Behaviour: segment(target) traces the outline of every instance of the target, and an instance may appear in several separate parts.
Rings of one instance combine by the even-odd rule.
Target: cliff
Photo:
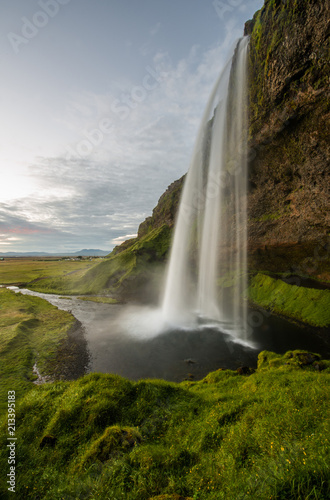
[[[248,246],[249,269],[254,276],[260,271],[283,276],[294,275],[302,279],[308,276],[321,281],[330,281],[330,225],[329,196],[330,176],[329,115],[330,111],[329,96],[330,55],[329,36],[330,3],[317,0],[266,0],[264,6],[245,26],[245,34],[250,35],[249,65],[249,114],[250,118],[249,137]],[[88,292],[105,290],[123,297],[140,298],[141,284],[151,283],[168,253],[175,218],[184,177],[173,183],[161,197],[151,216],[140,225],[137,238],[126,242],[114,249],[107,260],[84,277]],[[157,289],[147,294],[157,300]]]
[[[246,26],[246,32],[251,34],[249,67],[250,85],[250,137],[249,194],[248,200],[249,216],[249,240],[250,262],[254,268],[282,272],[292,272],[330,280],[330,219],[329,202],[330,198],[329,91],[330,59],[329,32],[330,3],[321,0],[283,1],[268,0],[263,7]]]

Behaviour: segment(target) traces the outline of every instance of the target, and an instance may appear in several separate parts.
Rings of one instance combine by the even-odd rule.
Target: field
[[[3,261],[0,261],[0,284],[12,285],[19,284],[26,284],[34,280],[39,280],[47,278],[62,277],[85,271],[97,263],[103,261],[99,258],[93,258],[93,260],[85,259],[66,260],[55,258],[7,258]]]

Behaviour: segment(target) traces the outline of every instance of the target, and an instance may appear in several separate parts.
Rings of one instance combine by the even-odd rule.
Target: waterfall
[[[202,323],[216,322],[222,330],[229,332],[237,337],[244,338],[246,329],[246,302],[243,298],[247,277],[246,249],[247,241],[247,204],[246,200],[247,180],[247,65],[248,36],[240,39],[230,59],[225,66],[214,88],[207,105],[198,134],[189,170],[186,176],[175,227],[174,235],[167,272],[162,308],[163,318],[168,325],[185,326],[189,327]]]

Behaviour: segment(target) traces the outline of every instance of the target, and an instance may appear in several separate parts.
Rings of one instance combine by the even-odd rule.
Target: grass
[[[47,277],[55,277],[64,276],[79,271],[83,271],[88,269],[101,260],[96,258],[94,262],[82,260],[72,261],[47,259],[43,260],[34,258],[6,258],[5,260],[0,262],[0,284],[29,283],[30,281]]]
[[[17,494],[20,499],[74,499],[133,500],[189,498],[194,500],[285,499],[306,499],[325,500],[330,494],[328,479],[329,449],[329,393],[330,361],[320,361],[319,356],[296,351],[281,356],[265,351],[260,354],[257,372],[247,376],[228,370],[217,370],[198,382],[171,383],[159,380],[130,381],[115,375],[91,374],[73,382],[58,382],[36,387],[21,400],[17,408],[17,451],[19,459]],[[0,464],[3,471],[7,470],[6,422],[2,422]],[[6,492],[5,475],[1,474],[1,491]]]
[[[0,498],[10,498],[6,483],[8,470],[7,427],[6,403],[8,390],[16,390],[17,483],[16,498],[56,500],[76,498],[114,500],[177,500],[304,499],[325,500],[330,494],[328,481],[329,445],[329,392],[330,362],[321,360],[319,356],[301,351],[288,352],[283,356],[264,351],[259,355],[257,371],[249,375],[241,375],[235,371],[221,369],[196,382],[186,381],[179,384],[158,380],[144,380],[133,382],[112,374],[91,374],[72,382],[56,382],[34,386],[32,368],[36,358],[41,374],[48,374],[59,344],[65,337],[74,320],[70,314],[60,310],[41,299],[0,288],[0,469]],[[317,317],[323,321],[328,307],[317,294],[324,291],[295,287],[264,275],[256,275],[252,282],[252,290],[258,300],[266,302],[271,297],[270,307],[287,305],[291,313],[295,310],[291,302],[295,293],[302,312],[309,319]],[[93,300],[106,300],[108,297],[86,297]],[[138,259],[140,255],[136,252],[129,255]]]
[[[15,390],[19,399],[33,386],[32,381],[36,378],[32,371],[34,363],[37,361],[39,372],[43,374],[48,374],[48,364],[54,357],[59,343],[66,337],[67,332],[74,322],[73,316],[67,312],[61,311],[44,300],[34,297],[15,293],[6,289],[0,289],[0,413],[5,407],[7,390]]]
[[[79,300],[96,302],[98,303],[115,304],[119,302],[115,299],[108,297],[78,297]]]
[[[171,230],[165,223],[163,226],[150,231],[140,239],[134,240],[132,244],[119,253],[117,249],[109,255],[109,257],[94,265],[90,268],[83,268],[72,274],[51,276],[49,279],[43,279],[29,285],[29,288],[39,292],[77,295],[110,293],[122,295],[123,293],[132,292],[140,286],[141,281],[145,282],[152,279],[153,273],[157,273],[159,261],[161,263],[169,249],[171,234]]]
[[[256,304],[267,309],[271,310],[275,313],[284,315],[293,319],[301,321],[309,325],[319,327],[326,327],[330,325],[330,290],[318,290],[294,285],[290,285],[281,280],[272,278],[264,274],[259,273],[251,279],[248,293],[251,300]]]

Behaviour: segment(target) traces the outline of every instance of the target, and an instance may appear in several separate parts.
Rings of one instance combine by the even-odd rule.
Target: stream
[[[81,300],[74,296],[64,298],[58,295],[41,293],[9,286],[17,292],[39,297],[46,300],[58,308],[72,313],[82,326],[82,334],[87,342],[90,358],[90,362],[87,371],[92,372],[114,373],[133,380],[144,378],[160,378],[171,381],[199,380],[212,371],[222,368],[234,369],[244,366],[256,367],[258,353],[265,349],[281,353],[295,349],[309,350],[320,354],[325,358],[330,358],[329,331],[312,328],[302,328],[281,318],[271,315],[265,311],[249,310],[249,324],[253,326],[248,343],[240,343],[227,333],[221,331],[213,325],[205,325],[195,329],[170,329],[157,335],[159,311],[152,307],[96,303],[91,301]]]

